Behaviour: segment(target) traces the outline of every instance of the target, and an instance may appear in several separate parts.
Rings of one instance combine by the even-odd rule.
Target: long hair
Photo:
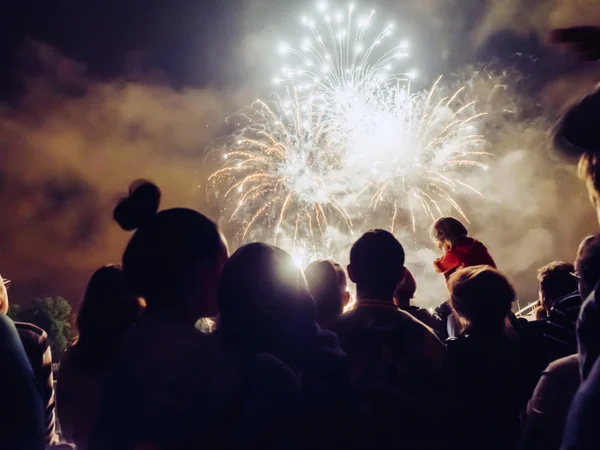
[[[433,242],[445,244],[452,248],[460,243],[461,240],[468,236],[468,231],[462,223],[456,219],[451,217],[442,217],[434,222],[431,228],[430,236],[435,241]]]
[[[143,307],[139,300],[131,294],[125,283],[123,273],[120,267],[115,265],[109,265],[100,268],[92,275],[85,292],[76,320],[78,338],[73,350],[75,358],[83,370],[97,370],[105,366],[112,357],[115,348],[142,311]]]

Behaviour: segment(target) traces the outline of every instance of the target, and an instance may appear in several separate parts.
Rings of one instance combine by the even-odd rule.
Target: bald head
[[[585,300],[593,290],[595,286],[600,280],[600,234],[586,237],[581,243],[578,250],[575,265],[575,271],[578,278],[579,285],[578,289],[583,300]]]

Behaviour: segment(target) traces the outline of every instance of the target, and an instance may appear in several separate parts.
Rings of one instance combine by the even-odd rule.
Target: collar
[[[363,298],[358,298],[357,300],[356,307],[367,306],[374,306],[390,308],[397,310],[400,309],[391,301],[377,299]]]

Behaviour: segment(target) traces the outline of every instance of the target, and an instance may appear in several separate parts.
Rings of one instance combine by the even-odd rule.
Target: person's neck
[[[372,294],[367,292],[365,293],[357,292],[357,299],[358,303],[371,301],[375,301],[383,303],[388,303],[394,305],[393,294],[389,296],[385,296]]]
[[[189,315],[182,311],[176,309],[162,308],[153,308],[148,305],[144,312],[144,316],[156,321],[165,322],[177,323],[183,326],[195,326],[197,320],[190,319]]]

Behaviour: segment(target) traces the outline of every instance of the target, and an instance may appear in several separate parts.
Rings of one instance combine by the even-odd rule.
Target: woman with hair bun
[[[195,324],[200,318],[214,316],[217,311],[217,287],[220,274],[228,256],[226,246],[215,223],[198,212],[187,208],[176,208],[159,211],[161,193],[156,185],[146,180],[132,183],[128,196],[119,201],[114,210],[114,218],[124,230],[134,232],[122,256],[122,266],[125,282],[135,296],[144,300],[147,305],[139,320],[126,336],[118,356],[105,380],[98,418],[89,443],[89,449],[131,449],[145,445],[173,449],[196,448],[200,443],[212,442],[231,411],[231,406],[238,385],[236,371],[215,338],[197,331]]]

